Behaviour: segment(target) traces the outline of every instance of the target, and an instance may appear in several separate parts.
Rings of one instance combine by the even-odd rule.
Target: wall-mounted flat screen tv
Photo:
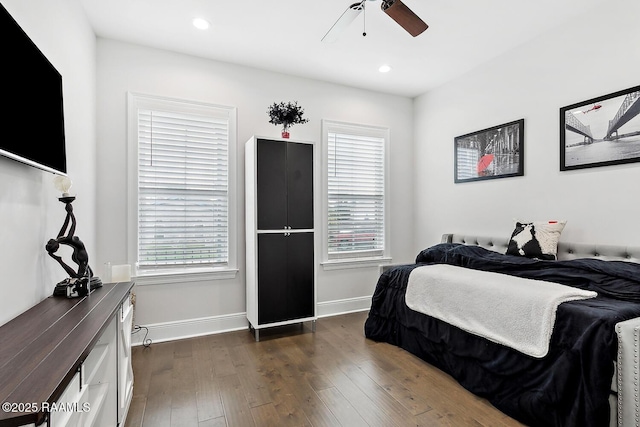
[[[61,75],[42,53],[2,5],[0,3],[0,55],[2,59],[0,67],[0,81],[2,85],[0,96],[3,108],[0,114],[0,154],[27,164],[50,172],[63,174],[67,173]]]

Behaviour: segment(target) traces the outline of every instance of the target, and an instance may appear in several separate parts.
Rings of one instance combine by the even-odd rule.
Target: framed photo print
[[[518,120],[471,133],[454,138],[454,179],[455,183],[519,176],[524,175],[524,119]]]
[[[564,107],[560,109],[560,171],[636,162],[640,162],[640,85],[628,89],[584,101]]]

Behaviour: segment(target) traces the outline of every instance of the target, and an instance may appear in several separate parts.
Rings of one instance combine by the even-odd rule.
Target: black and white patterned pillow
[[[546,221],[524,222],[516,220],[514,229],[509,242],[506,254],[546,260],[555,260],[557,257],[557,247],[561,232],[566,224],[566,221]]]

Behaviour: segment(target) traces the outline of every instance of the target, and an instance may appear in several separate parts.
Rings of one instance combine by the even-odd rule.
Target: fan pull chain
[[[364,38],[367,35],[366,30],[366,5],[365,7],[366,2],[363,1],[362,5],[363,11],[363,32],[362,34]]]

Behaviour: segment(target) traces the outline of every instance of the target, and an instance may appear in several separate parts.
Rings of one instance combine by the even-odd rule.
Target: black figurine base
[[[92,276],[90,280],[90,291],[92,291],[96,289],[97,288],[102,287],[103,283],[99,277],[95,276]]]
[[[90,278],[84,277],[82,278],[68,278],[58,283],[55,287],[53,295],[56,296],[60,296],[68,298],[74,298],[83,297],[90,294],[94,290],[102,286],[102,280],[98,277],[92,277]]]
[[[63,296],[69,298],[74,298],[86,296],[90,293],[89,278],[85,277],[80,279],[76,278],[68,278],[58,283],[55,287],[53,295],[56,296]]]

